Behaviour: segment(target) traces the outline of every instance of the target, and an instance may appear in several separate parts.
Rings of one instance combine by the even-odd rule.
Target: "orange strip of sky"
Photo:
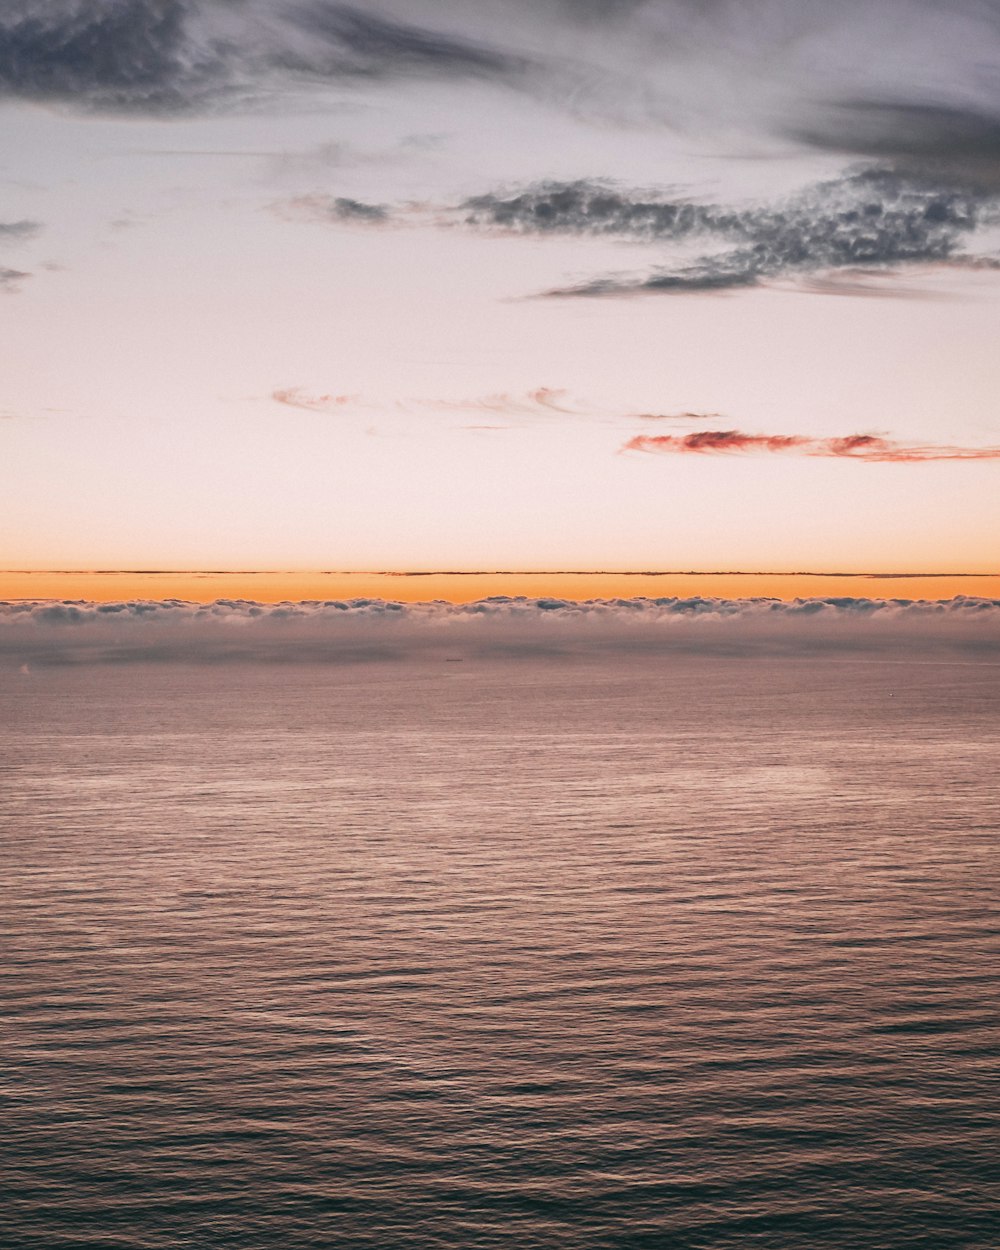
[[[423,574],[307,572],[195,571],[0,571],[0,599],[77,599],[97,601],[174,598],[205,602],[220,598],[250,599],[265,602],[312,599],[380,598],[412,602],[436,599],[467,602],[495,595],[549,596],[569,599],[692,596],[798,598],[836,596],[921,599],[945,599],[960,595],[1000,598],[1000,574],[858,575],[759,573],[626,573],[607,572],[435,573]]]

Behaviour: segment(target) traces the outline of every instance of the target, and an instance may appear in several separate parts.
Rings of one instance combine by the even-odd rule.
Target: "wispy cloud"
[[[176,662],[355,662],[494,658],[521,659],[582,654],[656,655],[711,654],[737,655],[893,651],[905,644],[910,658],[944,649],[995,658],[1000,651],[1000,600],[962,598],[940,601],[838,597],[786,602],[768,599],[729,600],[709,597],[574,601],[561,599],[497,597],[468,604],[409,604],[373,599],[264,604],[233,599],[203,605],[175,600],[108,603],[28,601],[0,602],[0,668],[16,669],[25,664]]]
[[[818,438],[801,435],[783,435],[749,434],[735,429],[700,431],[685,435],[637,435],[626,442],[620,450],[666,454],[693,454],[772,453],[878,462],[917,463],[936,461],[1000,460],[1000,447],[975,447],[927,444],[909,444],[870,434],[857,434],[841,437]]]
[[[553,415],[574,416],[585,415],[589,406],[578,404],[565,389],[542,386],[523,392],[499,392],[459,399],[420,397],[378,401],[353,393],[317,393],[298,386],[278,388],[271,392],[271,399],[281,404],[310,411],[337,413],[364,408],[403,412],[419,411],[474,414],[480,413],[509,418],[549,417]],[[506,428],[492,425],[466,428]]]
[[[680,422],[687,423],[692,421],[715,420],[720,419],[721,414],[685,411],[676,413],[666,413],[644,412],[629,414],[630,419],[664,422]]]
[[[361,402],[357,394],[322,394],[312,393],[300,387],[276,388],[271,394],[271,399],[278,403],[286,406],[314,412],[345,412]]]
[[[552,415],[581,415],[583,409],[572,400],[567,390],[543,386],[523,393],[499,392],[483,396],[456,400],[440,399],[415,401],[418,405],[445,411],[473,412],[478,411],[515,418]]]
[[[480,415],[498,420],[465,423],[459,428],[472,431],[492,431],[516,428],[517,423],[562,418],[619,426],[635,420],[652,423],[688,425],[720,420],[720,413],[685,411],[670,413],[618,411],[575,398],[566,389],[544,386],[522,392],[499,392],[456,399],[422,397],[380,401],[354,393],[324,393],[297,386],[276,388],[269,397],[278,404],[314,413],[348,416],[376,411],[403,414],[438,413]],[[620,446],[620,452],[683,455],[717,455],[776,454],[888,463],[1000,460],[1000,446],[971,446],[904,442],[882,434],[864,433],[824,437],[801,434],[773,434],[751,433],[735,428],[710,428],[675,434],[636,434]]]

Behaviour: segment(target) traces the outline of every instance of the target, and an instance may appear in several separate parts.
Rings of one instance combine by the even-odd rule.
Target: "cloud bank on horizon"
[[[79,663],[272,661],[345,663],[415,659],[503,659],[591,655],[664,657],[698,654],[732,656],[858,653],[958,654],[1000,660],[1000,600],[965,597],[942,601],[840,597],[793,600],[694,598],[625,599],[584,601],[498,597],[467,604],[436,602],[409,604],[373,599],[267,604],[232,599],[203,604],[175,600],[96,603],[73,601],[11,601],[0,604],[0,668]]]

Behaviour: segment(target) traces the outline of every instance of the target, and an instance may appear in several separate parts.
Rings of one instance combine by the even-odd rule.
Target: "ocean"
[[[1000,1244],[1000,847],[1000,664],[989,658],[911,658],[906,651],[878,654],[417,656],[350,663],[61,663],[2,670],[2,928],[4,1246],[14,1250],[487,1250],[995,1250]]]

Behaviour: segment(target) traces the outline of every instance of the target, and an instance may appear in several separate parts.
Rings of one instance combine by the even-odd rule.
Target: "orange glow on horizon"
[[[707,596],[729,598],[764,597],[783,599],[834,596],[921,599],[945,599],[960,595],[1000,598],[1000,574],[939,574],[717,573],[523,572],[501,573],[389,573],[210,571],[37,571],[0,571],[0,599],[78,599],[104,602],[137,599],[178,599],[206,602],[221,598],[247,599],[265,602],[370,598],[415,602],[439,599],[455,602],[468,602],[499,595],[574,599]]]

